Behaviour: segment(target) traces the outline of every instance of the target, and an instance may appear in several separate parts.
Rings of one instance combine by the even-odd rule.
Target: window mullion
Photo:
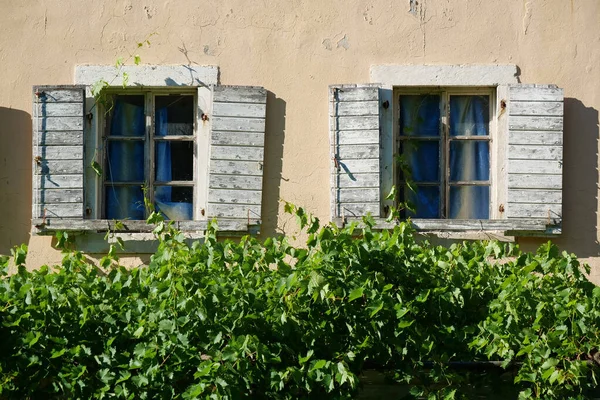
[[[448,218],[449,202],[449,122],[449,99],[448,92],[444,91],[441,96],[441,116],[442,114],[441,140],[441,169],[442,167],[440,193],[441,199],[440,204],[441,210],[440,214],[442,218]]]
[[[154,135],[155,123],[154,100],[154,95],[151,93],[147,93],[146,96],[146,159],[146,170],[148,175],[146,179],[147,185],[146,197],[150,204],[154,204],[154,171],[155,167],[154,152]],[[146,217],[148,217],[148,210],[146,210]]]

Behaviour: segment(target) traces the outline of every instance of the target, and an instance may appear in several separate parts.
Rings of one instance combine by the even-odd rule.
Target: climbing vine
[[[148,265],[130,269],[121,267],[114,251],[107,254],[102,264],[109,271],[103,274],[78,251],[65,250],[63,264],[31,272],[25,271],[26,246],[16,247],[12,254],[19,273],[3,276],[0,285],[0,398],[184,398],[334,399],[355,397],[361,388],[361,374],[367,369],[379,369],[392,382],[411,390],[407,398],[447,399],[460,398],[588,398],[597,385],[600,332],[600,290],[588,281],[576,257],[545,243],[536,254],[521,253],[515,245],[495,242],[467,242],[444,247],[416,240],[410,223],[400,223],[392,230],[376,232],[370,219],[342,228],[324,226],[302,209],[286,203],[285,210],[295,215],[308,240],[303,246],[292,246],[286,237],[269,238],[262,242],[248,236],[237,242],[218,239],[218,226],[212,222],[203,241],[190,243],[157,213],[150,213],[149,223],[154,224],[158,248]],[[491,362],[499,365],[482,373],[455,368],[466,362]],[[0,263],[6,269],[9,261],[5,257]]]

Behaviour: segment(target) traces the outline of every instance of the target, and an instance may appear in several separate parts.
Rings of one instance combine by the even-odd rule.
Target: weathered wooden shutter
[[[61,218],[84,219],[83,173],[84,139],[83,135],[85,90],[84,86],[67,85],[65,86],[34,86],[33,91],[33,159],[33,219]]]
[[[331,215],[333,219],[343,217],[358,217],[370,214],[376,217],[380,217],[380,150],[379,85],[343,85],[330,87],[330,134],[331,170]]]
[[[510,219],[521,218],[543,220],[549,225],[560,225],[562,219],[563,123],[563,90],[553,85],[530,85],[521,84],[508,86],[508,100],[506,106],[508,114],[508,187],[506,216]]]
[[[248,221],[250,225],[260,223],[261,215],[266,106],[267,92],[263,87],[239,86],[215,86],[213,93],[213,108],[210,150],[209,181],[207,217],[240,218]]]

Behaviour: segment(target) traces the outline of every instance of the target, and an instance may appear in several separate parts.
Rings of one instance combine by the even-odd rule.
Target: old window
[[[267,92],[263,87],[218,85],[218,68],[210,66],[125,66],[121,71],[109,66],[81,66],[76,68],[76,85],[36,86],[33,91],[34,111],[33,126],[34,152],[33,224],[40,233],[57,230],[98,231],[122,227],[113,220],[123,220],[126,232],[145,232],[153,229],[144,223],[148,213],[144,206],[145,198],[182,230],[203,231],[210,219],[217,218],[220,231],[257,231],[261,220],[262,186]],[[108,105],[103,108],[90,95],[89,86],[100,79],[112,82],[115,86],[108,89]],[[126,72],[130,78],[126,85],[111,81],[119,72]]]
[[[492,91],[471,89],[459,90],[446,90],[398,91],[397,100],[398,124],[397,133],[398,153],[403,159],[402,168],[397,168],[397,182],[400,201],[409,203],[414,211],[406,210],[403,215],[416,218],[483,219],[490,219],[490,156],[490,118],[492,111]]]
[[[115,94],[109,97],[106,121],[103,139],[105,152],[104,159],[105,165],[103,177],[103,211],[106,219],[129,219],[140,220],[147,217],[147,211],[144,205],[144,197],[169,219],[176,220],[194,220],[194,203],[196,161],[206,163],[206,159],[196,159],[195,106],[195,97],[193,93],[171,93],[150,91],[138,94]]]
[[[425,231],[489,231],[533,235],[559,234],[562,217],[562,159],[563,91],[554,85],[533,85],[516,83],[516,66],[487,66],[379,66],[371,70],[372,79],[383,83],[332,85],[330,89],[331,213],[332,220],[342,224],[369,214],[375,218],[379,226],[391,226],[386,220],[395,201],[410,200],[415,206],[415,212],[405,211],[402,216],[409,217],[416,228]],[[399,196],[394,199],[386,198],[395,185]],[[411,173],[410,180],[403,169],[403,163]],[[402,156],[403,162],[397,163],[397,156]],[[416,191],[408,189],[409,183]]]

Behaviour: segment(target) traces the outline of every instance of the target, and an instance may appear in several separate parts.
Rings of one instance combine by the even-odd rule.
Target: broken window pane
[[[171,95],[167,96],[155,96],[156,136],[178,136],[182,135],[189,136],[193,136],[194,106],[194,97],[191,95]]]
[[[162,141],[156,143],[155,150],[156,164],[155,179],[160,182],[177,181],[193,181],[193,165],[194,143],[191,141],[172,141],[166,142]]]
[[[194,187],[169,186],[157,186],[154,195],[157,209],[165,215],[167,219],[174,220],[191,220],[193,217],[193,197]]]

